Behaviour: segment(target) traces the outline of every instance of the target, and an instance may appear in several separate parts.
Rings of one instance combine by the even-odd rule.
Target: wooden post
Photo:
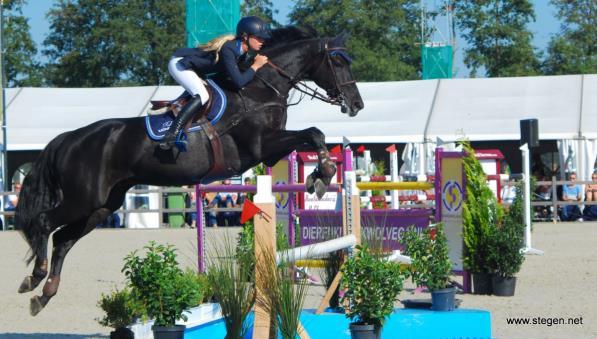
[[[257,176],[257,193],[254,197],[254,202],[256,206],[262,210],[265,214],[258,214],[254,216],[255,261],[255,270],[256,300],[263,300],[261,288],[265,283],[263,274],[269,269],[263,266],[271,264],[265,261],[264,257],[275,255],[276,251],[276,218],[275,201],[271,191],[272,183],[271,176]],[[254,317],[253,338],[270,338],[273,329],[271,316],[269,311],[263,306],[258,301],[255,305]]]

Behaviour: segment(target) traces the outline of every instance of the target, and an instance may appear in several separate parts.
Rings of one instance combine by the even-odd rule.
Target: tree
[[[41,75],[39,71],[39,64],[35,59],[37,52],[37,48],[31,37],[28,21],[22,14],[22,6],[26,4],[26,0],[15,0],[13,1],[4,1],[2,6],[3,24],[2,30],[3,36],[3,54],[5,71],[6,83],[8,87],[35,86],[40,86],[42,82]]]
[[[518,76],[534,75],[538,73],[539,62],[531,43],[533,35],[526,27],[529,22],[535,19],[534,8],[529,0],[461,0],[453,2],[457,24],[469,46],[465,51],[465,63],[471,70],[471,76],[476,76],[479,71],[483,69],[488,77]]]
[[[50,34],[44,42],[44,53],[50,61],[47,76],[51,84],[55,86],[84,87],[98,87],[132,85],[154,85],[172,83],[166,69],[168,60],[175,49],[185,45],[184,0],[131,0],[127,1],[113,0],[61,0],[48,14],[50,22]]]
[[[317,29],[322,36],[334,36],[344,31],[351,35],[346,46],[355,59],[352,68],[355,78],[359,81],[385,81],[419,79],[421,69],[420,48],[417,44],[420,38],[420,17],[418,0],[387,0],[369,1],[347,0],[297,0],[296,5],[290,15],[292,23],[302,25],[310,25]]]
[[[278,10],[274,10],[271,0],[244,0],[241,6],[241,12],[242,16],[257,16],[261,18],[275,27],[282,26],[273,17],[273,15],[278,13]]]
[[[557,17],[562,21],[561,32],[553,37],[549,43],[547,51],[548,53],[543,65],[543,69],[546,74],[588,74],[597,73],[597,57],[595,44],[597,40],[597,2],[594,0],[552,0],[551,4],[557,8]]]

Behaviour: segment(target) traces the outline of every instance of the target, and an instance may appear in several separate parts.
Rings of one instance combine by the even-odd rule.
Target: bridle
[[[313,64],[309,64],[293,76],[289,74],[271,61],[268,61],[268,65],[277,71],[281,75],[288,79],[289,84],[296,90],[308,96],[312,99],[317,99],[330,104],[341,106],[344,113],[347,109],[345,101],[345,97],[342,91],[342,87],[354,84],[357,81],[353,80],[340,83],[331,59],[334,52],[346,51],[346,47],[329,47],[327,40],[321,47],[320,45],[320,50],[324,52],[324,58],[322,58],[318,66],[316,67],[314,72],[317,72],[326,62],[332,72],[334,80],[334,88],[326,88],[326,95],[319,92],[317,88],[314,88],[306,84],[305,80],[300,80],[303,74],[312,68]],[[269,87],[273,89],[279,96],[281,96],[278,90],[270,83],[261,77],[257,77],[260,79]],[[302,96],[298,102],[289,105],[296,105],[302,100]]]

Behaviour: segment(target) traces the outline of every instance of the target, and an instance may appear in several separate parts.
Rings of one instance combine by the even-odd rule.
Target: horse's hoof
[[[30,312],[31,316],[36,316],[44,307],[44,305],[43,305],[40,297],[39,296],[35,296],[30,299]]]
[[[33,286],[32,276],[27,276],[23,281],[20,286],[18,290],[18,293],[23,293],[32,291],[36,286]]]
[[[327,186],[325,184],[321,179],[317,179],[314,183],[315,188],[315,192],[318,199],[322,199],[327,190]]]
[[[315,189],[313,175],[311,174],[306,178],[305,185],[307,193],[312,194],[315,192]]]

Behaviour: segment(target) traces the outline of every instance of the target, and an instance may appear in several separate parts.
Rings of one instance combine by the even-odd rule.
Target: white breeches
[[[183,58],[179,57],[175,57],[170,60],[168,66],[169,72],[176,82],[179,84],[188,92],[193,96],[198,95],[200,96],[202,104],[205,104],[209,99],[209,94],[202,80],[193,70],[189,69],[184,69],[184,67],[177,62]]]

